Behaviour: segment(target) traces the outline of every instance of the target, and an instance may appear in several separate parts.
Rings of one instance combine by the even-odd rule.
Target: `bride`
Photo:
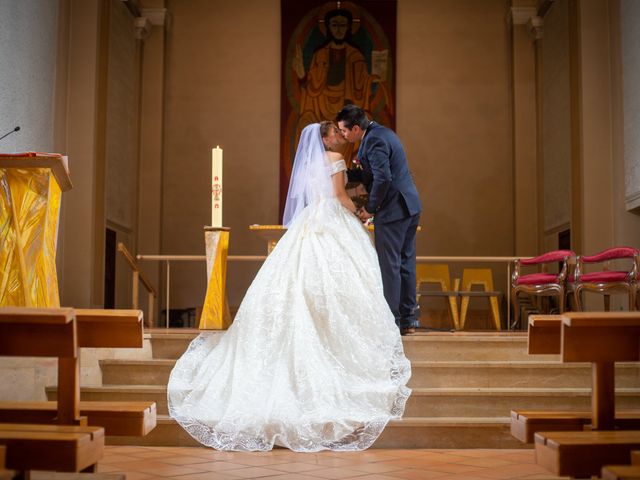
[[[221,336],[204,333],[195,338],[173,369],[168,385],[169,414],[192,436],[204,445],[222,450],[267,451],[277,445],[301,452],[325,450],[362,450],[371,446],[391,419],[401,417],[410,391],[406,386],[411,373],[394,317],[385,300],[377,257],[366,230],[354,214],[355,206],[345,192],[345,162],[339,154],[327,150],[336,145],[339,133],[331,121],[307,126],[302,133],[295,158],[284,215],[284,223],[288,230],[264,263],[248,290],[228,331]]]

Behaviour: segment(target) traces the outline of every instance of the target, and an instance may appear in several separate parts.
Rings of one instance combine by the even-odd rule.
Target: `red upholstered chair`
[[[520,306],[517,294],[523,293],[538,297],[558,297],[559,313],[563,312],[565,308],[566,282],[570,260],[575,259],[575,253],[570,250],[555,250],[533,258],[523,258],[516,260],[511,281],[511,297],[514,313],[514,320],[511,327],[519,326],[520,318]],[[546,264],[562,262],[562,267],[559,273],[546,273]],[[540,272],[521,275],[521,266],[540,266]]]
[[[582,310],[582,291],[588,291],[604,294],[605,311],[610,311],[610,293],[624,293],[628,295],[630,312],[637,309],[636,300],[638,285],[638,274],[640,250],[630,247],[613,247],[605,250],[595,255],[578,257],[575,272],[569,279],[569,288],[573,291],[576,310]],[[626,260],[630,260],[630,265],[627,270],[609,270],[609,263],[614,260]],[[603,263],[603,270],[585,273],[585,264]]]

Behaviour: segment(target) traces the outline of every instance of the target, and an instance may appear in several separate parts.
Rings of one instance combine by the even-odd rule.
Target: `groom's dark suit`
[[[349,181],[361,181],[370,195],[365,209],[375,216],[375,242],[382,274],[385,298],[395,316],[397,324],[402,328],[415,327],[418,323],[415,315],[416,305],[416,297],[415,236],[422,207],[418,193],[410,173],[404,149],[398,137],[393,131],[372,121],[366,131],[357,154],[362,170],[352,170],[348,172]]]

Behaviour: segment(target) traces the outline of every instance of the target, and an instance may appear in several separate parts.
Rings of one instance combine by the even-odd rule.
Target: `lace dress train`
[[[372,445],[390,419],[401,417],[410,391],[406,386],[411,373],[394,318],[384,298],[377,256],[365,229],[356,218],[335,199],[329,198],[308,207],[298,216],[265,262],[248,290],[232,325],[224,335],[200,334],[173,368],[168,385],[169,413],[189,434],[204,445],[223,450],[265,451],[277,445],[304,452],[324,450],[362,450]]]

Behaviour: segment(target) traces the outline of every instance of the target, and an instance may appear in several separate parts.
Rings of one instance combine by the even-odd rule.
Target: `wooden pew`
[[[640,451],[631,451],[631,465],[616,465],[603,467],[601,477],[604,480],[625,480],[640,479]]]
[[[6,469],[6,448],[4,445],[0,445],[0,480],[12,480],[14,477],[14,472]]]
[[[595,412],[541,411],[511,411],[511,435],[526,443],[532,443],[536,432],[545,431],[579,431],[591,427]],[[562,342],[563,336],[563,315],[531,315],[529,319],[528,354],[563,354],[564,361],[576,361],[576,355],[581,355],[584,362],[591,355],[596,355],[600,347],[596,345],[586,352],[581,352],[579,346],[576,346],[576,335],[573,331],[567,334],[569,350],[564,354]],[[618,412],[610,428],[630,430],[640,429],[640,411]],[[583,320],[587,317],[598,317],[595,321],[607,326],[620,321],[621,314],[617,313],[581,313],[568,315],[569,322],[578,323],[591,320]],[[605,382],[610,382],[609,387],[613,389],[613,378],[607,378]],[[628,353],[619,352],[615,355],[625,355],[630,358]],[[626,323],[624,317],[629,315],[622,314],[622,324]],[[604,348],[611,348],[610,340]],[[598,392],[594,392],[594,398],[597,398]],[[594,404],[599,403],[594,399]],[[610,409],[612,405],[606,405]]]
[[[77,346],[96,348],[141,348],[143,344],[143,326],[142,311],[136,310],[75,309],[77,329]],[[155,402],[103,402],[92,402],[84,401],[79,403],[80,415],[85,416],[84,424],[105,427],[106,435],[123,436],[144,436],[155,428],[157,419],[156,406]],[[57,402],[0,402],[0,421],[10,421],[20,423],[56,423],[57,419],[55,413]],[[59,385],[58,396],[61,390]]]
[[[631,451],[640,448],[640,431],[583,431],[581,432],[540,432],[535,434],[535,450],[537,464],[542,466],[554,474],[560,476],[583,477],[596,476],[600,474],[603,465],[629,464]]]
[[[591,397],[592,423],[594,429],[609,430],[615,428],[615,362],[640,362],[640,312],[571,312],[562,315],[561,340],[561,354],[563,362],[592,362],[592,393]]]
[[[33,470],[61,470],[65,471],[94,470],[103,453],[104,445],[104,429],[100,427],[86,427],[86,417],[79,416],[79,370],[76,317],[74,310],[69,308],[53,309],[0,307],[0,356],[33,356],[58,358],[58,381],[60,393],[60,400],[57,405],[55,420],[62,425],[16,424],[10,423],[0,424],[0,445],[6,446],[6,468],[22,471]]]
[[[104,348],[141,348],[143,344],[143,315],[141,310],[81,309],[76,309],[76,315],[78,323],[78,347]]]
[[[609,466],[603,467],[601,475],[602,480],[640,480],[640,466],[624,465],[617,465],[613,466]]]
[[[583,411],[511,411],[511,435],[524,443],[533,443],[535,434],[539,432],[564,431],[581,431],[590,429],[591,421],[591,412]],[[617,412],[615,426],[617,430],[640,430],[640,410],[636,411]]]
[[[58,382],[60,394],[58,404],[58,411],[57,422],[61,424],[86,424],[86,420],[81,419],[79,413],[79,364],[77,344],[77,332],[74,309],[68,308],[52,309],[46,308],[0,307],[0,328],[3,332],[0,336],[0,356],[20,356],[53,357],[58,358]]]
[[[143,348],[143,314],[141,310],[129,309],[120,310],[112,309],[77,309],[76,313],[78,325],[78,346],[82,348]],[[155,402],[88,402],[81,402],[81,411],[85,411],[89,419],[89,425],[97,425],[104,426],[107,431],[107,435],[124,436],[141,436],[145,435],[155,428],[157,416]]]
[[[14,470],[48,470],[72,472],[85,471],[94,471],[95,467],[102,456],[104,445],[104,429],[96,427],[56,425],[12,424],[0,424],[0,445],[6,446],[6,459],[7,467]]]
[[[135,402],[113,401],[80,401],[79,406],[81,415],[87,418],[87,425],[104,427],[105,435],[124,436],[143,436],[149,433],[156,425],[157,415],[155,402],[139,401]],[[0,422],[35,423],[47,424],[56,422],[57,401],[32,401],[30,402],[0,402]]]
[[[562,319],[560,315],[532,315],[529,317],[528,336],[528,354],[561,354],[561,329]]]

